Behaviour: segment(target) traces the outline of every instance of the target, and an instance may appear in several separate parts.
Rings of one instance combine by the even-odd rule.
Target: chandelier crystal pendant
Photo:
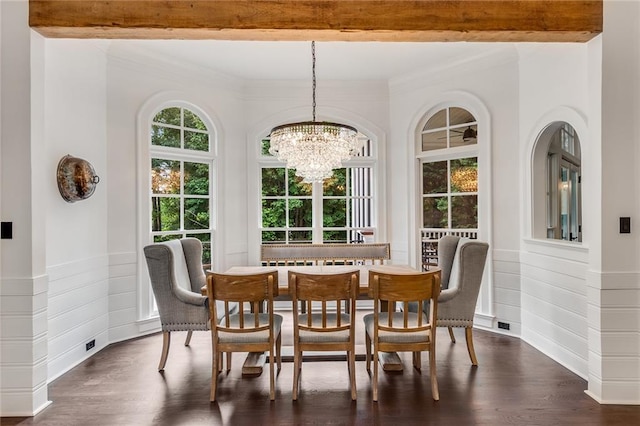
[[[312,106],[313,112],[311,121],[292,123],[274,127],[270,134],[270,147],[269,152],[281,161],[286,162],[288,168],[296,169],[296,175],[302,177],[305,183],[321,182],[333,175],[333,169],[342,167],[342,162],[348,160],[359,152],[362,146],[362,142],[358,137],[357,129],[347,125],[329,122],[316,122],[316,70],[315,41],[312,41],[312,87],[313,91]]]

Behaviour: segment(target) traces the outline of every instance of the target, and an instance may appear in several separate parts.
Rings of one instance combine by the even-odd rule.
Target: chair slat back
[[[357,297],[359,286],[359,269],[339,274],[311,274],[289,271],[289,293],[292,298],[294,309],[294,328],[301,328],[314,331],[335,331],[339,329],[348,329],[351,324],[343,324],[342,314],[355,311],[355,301]],[[299,302],[304,303],[308,314],[306,324],[298,324],[298,314]],[[320,325],[313,323],[313,309],[322,316]],[[336,322],[331,324],[326,320],[331,313],[336,313]]]
[[[426,300],[431,298],[432,294],[435,290],[433,282],[439,274],[431,273],[430,271],[424,272],[417,272],[414,274],[384,274],[373,271],[369,271],[371,281],[372,275],[378,284],[375,288],[381,300],[405,301]]]
[[[355,278],[359,280],[359,271],[355,271],[342,274],[337,274],[327,275],[299,273],[294,271],[289,271],[289,277],[294,277],[295,285],[294,291],[298,300],[326,301],[333,300],[345,300],[352,297],[354,289],[352,283]],[[354,279],[353,275],[357,275]]]
[[[207,293],[209,297],[209,305],[213,315],[218,315],[215,300],[224,302],[224,313],[221,323],[213,328],[221,331],[243,333],[255,332],[269,329],[269,324],[260,324],[259,314],[262,310],[266,300],[268,315],[273,316],[273,298],[277,293],[277,270],[259,274],[241,275],[210,273],[207,278]],[[231,318],[233,306],[231,302],[235,302],[239,304],[237,324],[231,322]]]
[[[437,310],[437,299],[440,293],[440,270],[436,270],[406,274],[390,274],[378,272],[373,270],[369,272],[369,292],[374,301],[374,312],[379,330],[398,332],[413,332],[430,329],[435,322],[435,314]],[[428,302],[431,307],[428,322],[424,321],[423,316],[410,312],[409,302],[417,302],[419,307],[418,312],[422,312]],[[381,311],[387,314],[386,324],[379,324],[378,318]],[[401,323],[397,322],[398,316],[397,312],[398,304],[400,305],[401,317]]]
[[[277,271],[247,275],[237,275],[210,273],[208,279],[212,284],[212,295],[217,300],[233,302],[259,302],[268,299],[270,295],[275,296],[277,292],[277,288],[272,284],[277,283]]]

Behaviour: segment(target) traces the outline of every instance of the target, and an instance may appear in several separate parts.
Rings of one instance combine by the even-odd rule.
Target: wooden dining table
[[[420,271],[408,265],[354,265],[350,266],[326,265],[315,265],[295,266],[233,266],[224,273],[239,275],[249,275],[274,271],[278,272],[278,296],[285,296],[289,295],[288,276],[288,271],[298,271],[303,273],[320,274],[339,274],[358,271],[360,281],[359,292],[360,296],[369,296],[368,280],[370,271],[397,274],[412,274]],[[247,354],[242,370],[243,375],[258,375],[262,373],[262,368],[266,361],[266,354],[257,352]],[[402,363],[397,353],[380,352],[379,357],[384,371],[403,371]],[[430,268],[430,272],[440,272],[439,268]],[[206,296],[206,285],[202,290]]]

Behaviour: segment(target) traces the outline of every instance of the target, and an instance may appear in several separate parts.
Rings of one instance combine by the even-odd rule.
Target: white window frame
[[[418,217],[420,229],[424,229],[422,201],[425,197],[423,193],[422,183],[423,165],[426,163],[447,161],[447,192],[439,195],[448,198],[449,209],[448,207],[447,228],[429,228],[442,235],[448,234],[452,233],[458,235],[460,230],[451,228],[451,195],[463,195],[466,193],[452,193],[450,182],[450,161],[458,159],[469,158],[473,157],[478,158],[478,177],[482,171],[480,165],[480,156],[479,139],[473,144],[463,146],[449,147],[449,141],[446,148],[438,149],[434,150],[422,151],[422,136],[425,132],[424,127],[429,120],[436,114],[442,110],[453,108],[463,108],[474,116],[475,121],[467,123],[455,125],[450,125],[448,115],[445,126],[437,129],[440,131],[445,131],[447,135],[447,141],[450,134],[450,130],[457,129],[463,129],[470,125],[480,129],[477,118],[467,109],[458,105],[450,104],[439,109],[435,109],[425,116],[419,131],[420,136],[416,142],[416,158],[419,164],[417,174],[419,180],[418,189],[420,196],[419,216]],[[466,233],[476,236],[480,226],[480,217],[478,217],[478,228],[472,229],[463,229],[463,234]],[[478,198],[478,205],[480,202],[480,195],[483,189],[479,181],[478,190],[474,193]],[[480,210],[478,207],[478,216],[480,216]]]
[[[409,199],[411,203],[409,223],[409,263],[415,267],[420,267],[422,260],[422,239],[420,230],[422,229],[422,198],[421,194],[422,162],[425,158],[434,161],[449,160],[457,158],[478,157],[478,221],[477,238],[488,243],[493,248],[492,232],[491,142],[491,119],[487,108],[476,96],[461,91],[443,93],[442,97],[445,101],[435,103],[418,113],[412,122],[413,138],[409,142],[411,146],[408,167],[410,172],[409,189],[414,196]],[[475,117],[477,125],[477,143],[472,146],[463,146],[422,152],[422,131],[429,118],[442,109],[453,107],[465,109]],[[476,325],[490,329],[494,327],[493,284],[493,261],[492,248],[488,253],[474,321]]]
[[[144,246],[154,243],[150,220],[151,208],[151,159],[160,157],[180,161],[209,163],[209,196],[211,247],[212,268],[219,263],[219,258],[217,254],[220,244],[220,237],[216,231],[219,218],[217,204],[218,196],[219,168],[217,163],[218,151],[217,127],[207,113],[194,102],[185,101],[186,96],[175,97],[170,94],[162,94],[147,102],[142,108],[138,115],[137,125],[138,155],[138,195],[137,199],[138,207],[138,302],[138,325],[141,332],[152,330],[157,326],[158,311],[154,308],[155,304],[143,250]],[[198,116],[204,123],[208,130],[210,148],[208,152],[157,146],[152,146],[150,130],[155,116],[161,111],[172,107],[176,107],[188,109]],[[175,233],[192,234],[203,230],[180,230]],[[181,217],[181,229],[185,220]]]
[[[477,228],[452,228],[452,198],[458,196],[475,195],[477,198],[479,195],[479,191],[469,192],[453,192],[451,189],[451,166],[450,162],[458,159],[477,158],[477,150],[474,152],[470,152],[469,155],[452,154],[439,156],[419,156],[420,168],[422,171],[424,164],[428,163],[446,161],[447,163],[447,192],[436,194],[424,194],[422,186],[420,189],[423,201],[427,198],[438,198],[445,197],[448,199],[447,222],[449,226],[445,228],[427,228],[430,230],[438,231],[449,234],[455,234],[459,231],[472,232],[477,233]],[[421,215],[420,219],[422,224],[422,228],[424,229],[424,219]],[[443,157],[436,160],[435,157]]]
[[[371,225],[367,229],[373,231],[374,235],[378,234],[378,212],[377,207],[379,204],[376,196],[378,184],[377,150],[374,142],[370,137],[365,135],[369,141],[370,147],[370,155],[354,157],[342,164],[346,168],[370,168],[372,175],[371,183],[372,187],[370,192],[372,201],[372,220]],[[323,193],[322,182],[316,182],[312,184],[312,192],[311,196],[305,197],[291,197],[294,198],[310,198],[312,201],[313,218],[311,227],[295,228],[302,230],[309,230],[313,233],[311,243],[318,244],[323,244],[323,200],[340,198],[349,200],[355,198],[350,195],[325,197]],[[262,141],[268,137],[264,136],[256,141],[258,148],[258,179],[261,180],[262,172],[262,168],[285,168],[285,177],[288,170],[286,165],[273,156],[261,155],[261,148]],[[258,215],[257,232],[258,236],[257,241],[262,242],[262,232],[271,228],[262,228],[261,205],[262,200],[261,187],[261,182],[259,182],[257,195],[259,199],[257,205]],[[338,229],[349,231],[356,228],[349,226],[345,226]],[[288,228],[275,228],[274,230],[287,232]],[[289,198],[288,191],[286,195],[278,198]],[[337,230],[336,226],[328,229],[331,230]]]

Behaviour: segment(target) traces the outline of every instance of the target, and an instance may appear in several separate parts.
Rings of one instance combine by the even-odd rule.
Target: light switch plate
[[[631,230],[630,217],[620,217],[620,233],[631,233]]]
[[[12,239],[12,222],[1,222],[0,231],[0,238],[3,239]]]

